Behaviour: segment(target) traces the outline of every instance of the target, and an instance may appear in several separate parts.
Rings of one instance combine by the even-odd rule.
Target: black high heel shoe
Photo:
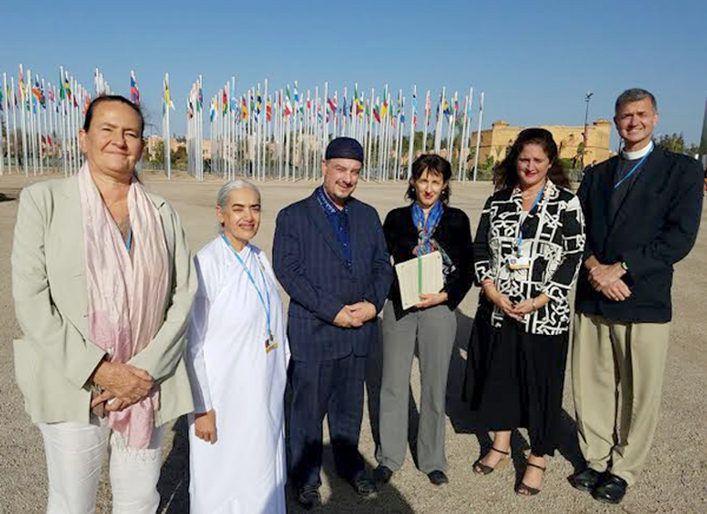
[[[541,489],[534,488],[527,485],[521,481],[516,488],[515,491],[518,495],[523,496],[534,496],[540,493]],[[528,462],[527,461],[526,465],[539,469],[544,473],[546,471],[546,467],[544,467]]]
[[[500,454],[505,455],[497,463],[495,467],[492,467],[482,463],[481,461],[483,457],[479,457],[473,465],[473,469],[476,474],[483,475],[488,475],[497,469],[500,469],[504,466],[510,461],[509,457],[511,452],[499,450],[492,446],[490,451],[494,451]]]

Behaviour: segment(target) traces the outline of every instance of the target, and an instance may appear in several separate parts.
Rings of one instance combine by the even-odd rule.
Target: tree
[[[164,142],[160,139],[155,145],[153,150],[148,157],[150,162],[159,165],[164,165]]]
[[[675,133],[671,134],[664,134],[657,138],[657,145],[662,148],[669,151],[676,153],[684,154],[686,149],[684,138],[682,133]]]
[[[171,151],[171,160],[173,165],[179,167],[188,165],[188,157],[186,149],[184,146],[179,146],[176,150]]]
[[[685,154],[691,157],[695,157],[697,155],[701,154],[700,150],[700,146],[697,144],[692,144],[685,149]]]

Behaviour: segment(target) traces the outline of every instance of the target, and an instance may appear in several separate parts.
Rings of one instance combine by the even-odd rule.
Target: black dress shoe
[[[318,507],[321,503],[321,498],[317,487],[313,486],[304,486],[298,490],[297,499],[299,505],[308,510]]]
[[[367,478],[365,472],[361,471],[354,476],[350,481],[351,485],[357,493],[359,495],[363,497],[369,497],[376,493],[376,487],[373,481]]]
[[[449,481],[445,473],[439,470],[436,470],[431,472],[427,475],[431,483],[436,486],[441,486],[447,484]]]
[[[394,472],[388,467],[383,465],[379,465],[373,472],[373,477],[375,484],[386,484],[390,481],[392,476]]]
[[[591,468],[586,468],[586,469],[570,477],[569,481],[572,486],[577,489],[584,492],[592,492],[596,487],[604,479],[604,473],[599,472]]]
[[[601,502],[611,504],[619,504],[625,495],[628,485],[625,480],[611,473],[607,473],[605,478],[597,486],[592,492],[592,497]]]

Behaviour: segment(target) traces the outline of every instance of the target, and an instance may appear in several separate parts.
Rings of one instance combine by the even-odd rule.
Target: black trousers
[[[358,450],[358,445],[363,412],[366,357],[359,357],[352,354],[344,358],[319,362],[301,361],[292,361],[290,365],[290,383],[292,395],[289,420],[290,474],[296,487],[321,485],[320,472],[322,461],[323,416],[328,415],[329,430],[337,471],[345,479],[349,480],[364,469],[364,462]]]
[[[536,456],[553,455],[558,443],[558,433],[562,410],[562,396],[569,338],[568,332],[560,335],[538,335],[526,333],[518,322],[506,318],[501,328],[493,328],[486,317],[477,316],[475,323],[481,323],[473,329],[469,355],[477,360],[473,375],[474,384],[467,384],[467,396],[471,403],[472,410],[477,411],[477,427],[492,431],[505,431],[520,427],[527,428],[532,452]],[[468,373],[467,380],[473,379]]]

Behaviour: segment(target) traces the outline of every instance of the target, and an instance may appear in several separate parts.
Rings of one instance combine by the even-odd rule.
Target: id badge
[[[509,257],[508,265],[509,269],[515,271],[517,270],[528,269],[530,268],[530,258],[526,256],[520,255],[521,256],[516,255]]]
[[[279,347],[277,343],[272,335],[269,335],[266,339],[265,344],[265,348],[266,354],[267,354]]]

